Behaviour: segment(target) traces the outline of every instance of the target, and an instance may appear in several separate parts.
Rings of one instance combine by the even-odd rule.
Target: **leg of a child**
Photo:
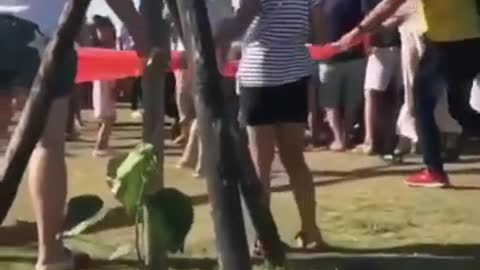
[[[179,137],[175,139],[175,144],[183,144],[188,141],[192,123],[194,116],[194,108],[191,87],[191,76],[189,76],[189,70],[182,71],[175,71],[176,87],[176,101],[178,109],[180,119],[180,123],[181,133]]]
[[[109,147],[109,142],[112,129],[114,122],[114,118],[112,117],[106,117],[106,118],[102,120],[100,129],[99,130],[97,137],[96,147],[96,151],[107,151]]]
[[[192,168],[194,168],[195,164],[197,164],[198,153],[199,149],[198,145],[199,143],[199,137],[197,124],[197,120],[195,119],[192,123],[188,142],[185,148],[182,156],[178,164],[179,167]]]
[[[341,118],[340,112],[340,108],[338,107],[336,108],[325,108],[326,112],[328,121],[332,130],[334,138],[333,142],[330,144],[329,149],[332,151],[344,151],[346,146],[345,145],[345,132],[343,128],[343,124]]]

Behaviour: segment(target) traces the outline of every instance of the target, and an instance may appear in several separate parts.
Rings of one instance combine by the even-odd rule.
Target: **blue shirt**
[[[358,0],[319,0],[319,3],[325,16],[326,25],[325,26],[326,31],[325,36],[326,42],[334,42],[340,39],[342,36],[350,31],[360,23],[364,17],[362,1]],[[363,47],[364,46],[357,46],[342,54],[336,56],[330,61],[341,61],[350,60],[366,56]]]

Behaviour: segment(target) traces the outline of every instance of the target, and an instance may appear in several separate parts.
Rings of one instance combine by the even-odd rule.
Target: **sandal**
[[[302,249],[302,250],[315,252],[324,251],[327,247],[327,246],[320,235],[318,239],[311,241],[307,241],[305,232],[300,231],[295,237],[295,239],[297,243],[298,248]]]
[[[63,261],[59,262],[41,265],[37,264],[35,267],[35,270],[73,270],[87,266],[90,264],[91,260],[90,256],[84,253],[74,253],[71,251],[65,248],[65,252],[68,258]]]
[[[354,153],[361,154],[369,156],[371,156],[375,154],[374,150],[372,145],[366,144],[360,144],[362,145],[358,145],[351,151]]]

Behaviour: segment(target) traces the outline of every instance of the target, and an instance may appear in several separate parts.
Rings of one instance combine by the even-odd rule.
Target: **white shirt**
[[[60,17],[67,2],[66,0],[0,0],[0,14],[5,13],[14,15],[23,19],[28,20],[37,24],[42,32],[43,33],[48,36],[52,36],[55,31],[57,30]]]

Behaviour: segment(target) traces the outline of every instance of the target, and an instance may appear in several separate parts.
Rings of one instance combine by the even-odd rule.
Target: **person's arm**
[[[242,36],[260,11],[261,7],[260,0],[242,0],[239,8],[236,14],[232,18],[228,18],[221,21],[216,34],[215,35],[215,39],[218,44],[223,44],[230,43],[234,40]]]
[[[395,16],[386,20],[382,23],[381,27],[388,28],[393,28],[397,27],[404,22],[404,18],[399,16]]]
[[[107,3],[114,12],[118,17],[124,24],[126,28],[131,35],[134,41],[136,50],[140,55],[145,56],[149,48],[147,44],[146,29],[143,18],[136,9],[132,1],[133,0],[106,0]]]
[[[408,0],[384,0],[376,6],[357,27],[347,34],[343,36],[339,42],[338,42],[341,47],[346,48],[356,45],[362,42],[363,36],[370,33],[378,28],[385,21],[393,15],[399,8],[403,4]]]
[[[231,42],[241,37],[246,31],[257,15],[260,11],[261,7],[260,2],[262,0],[242,0],[239,8],[236,13],[234,17],[225,19],[220,22],[217,28],[217,32],[215,34],[215,44],[217,48],[217,64],[221,67],[225,64],[231,44]]]

